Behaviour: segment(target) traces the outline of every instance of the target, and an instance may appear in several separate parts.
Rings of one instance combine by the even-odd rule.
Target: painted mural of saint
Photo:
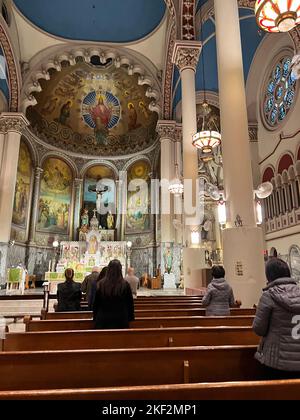
[[[71,108],[72,103],[71,101],[67,101],[61,108],[60,112],[59,121],[60,124],[64,125],[68,124],[67,123],[68,118],[69,120]]]

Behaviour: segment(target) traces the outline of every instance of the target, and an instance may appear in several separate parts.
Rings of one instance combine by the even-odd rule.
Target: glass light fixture
[[[287,32],[291,30],[295,27],[300,23],[300,0],[256,0],[255,11],[258,26],[263,30],[270,33]]]
[[[202,105],[202,111],[203,119],[202,130],[193,136],[193,145],[197,148],[201,150],[203,154],[209,155],[209,160],[211,160],[211,154],[214,148],[218,147],[221,143],[221,134],[217,131],[206,128],[206,117],[211,113],[211,109],[205,100]]]
[[[131,241],[128,241],[127,244],[127,248],[130,249],[132,248],[133,244]]]
[[[171,181],[169,186],[168,189],[170,193],[176,196],[180,196],[183,194],[184,190],[184,186],[181,180],[181,178],[179,174],[178,164],[176,162],[175,167],[175,179]]]
[[[256,210],[257,224],[260,225],[263,223],[263,218],[262,205],[260,201],[257,201],[256,204]]]
[[[59,246],[59,242],[56,240],[55,240],[52,245],[54,249],[55,248],[58,248]]]
[[[219,200],[218,209],[218,217],[220,225],[225,226],[227,221],[226,208],[226,204],[223,198]]]

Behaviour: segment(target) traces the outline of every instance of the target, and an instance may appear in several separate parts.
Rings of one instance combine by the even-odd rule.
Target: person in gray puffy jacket
[[[230,285],[226,282],[225,277],[225,269],[221,266],[214,266],[212,269],[213,280],[208,286],[207,290],[203,298],[202,303],[203,306],[206,307],[206,316],[230,316],[230,308],[235,306],[235,301],[233,291]]]
[[[253,329],[256,334],[262,338],[258,349],[255,358],[265,366],[269,377],[274,378],[300,378],[300,337],[295,337],[295,328],[298,321],[294,317],[300,315],[300,289],[296,281],[291,278],[290,270],[287,264],[283,261],[276,258],[271,258],[266,266],[266,275],[268,283],[264,290],[258,306],[253,325]],[[299,327],[297,331],[299,335]]]

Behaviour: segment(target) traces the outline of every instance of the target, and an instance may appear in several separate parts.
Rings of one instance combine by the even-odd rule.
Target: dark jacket
[[[99,276],[99,272],[95,272],[95,271],[93,272],[87,276],[85,278],[81,285],[81,291],[86,294],[87,299],[87,301],[91,292],[92,283],[97,280]]]
[[[80,311],[80,305],[82,293],[81,292],[81,284],[73,281],[66,281],[58,285],[57,294],[57,298],[58,302],[57,311],[60,312],[67,312]]]
[[[300,371],[300,340],[293,338],[293,329],[296,325],[293,321],[293,317],[300,314],[300,289],[296,282],[290,278],[281,278],[270,283],[264,290],[258,306],[253,325],[253,329],[258,336],[263,337],[255,357],[263,364],[275,369],[287,371]]]
[[[206,313],[207,316],[226,316],[230,315],[230,307],[234,306],[235,302],[232,288],[226,281],[223,277],[220,279],[213,279],[211,283],[208,286],[206,293],[203,298],[202,305],[207,308]]]
[[[121,294],[116,296],[104,296],[101,286],[103,279],[98,284],[93,310],[93,317],[96,329],[124,329],[129,328],[129,323],[134,320],[134,304],[132,292],[129,284],[125,280],[123,283]]]

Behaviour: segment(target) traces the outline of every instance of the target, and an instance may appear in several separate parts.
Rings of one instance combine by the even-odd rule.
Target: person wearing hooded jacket
[[[286,378],[300,378],[300,340],[294,336],[293,331],[296,325],[293,318],[300,315],[300,289],[296,281],[292,279],[289,267],[285,262],[277,258],[271,258],[266,266],[267,287],[263,289],[263,293],[258,305],[255,318],[253,324],[253,329],[256,334],[262,338],[255,357],[259,362],[263,364],[269,378],[275,379]]]
[[[225,269],[221,266],[213,266],[212,269],[212,274],[213,280],[208,286],[207,290],[203,298],[202,303],[203,306],[206,307],[206,316],[230,316],[230,308],[235,306],[235,301],[233,291],[230,285],[226,282],[225,277]]]

